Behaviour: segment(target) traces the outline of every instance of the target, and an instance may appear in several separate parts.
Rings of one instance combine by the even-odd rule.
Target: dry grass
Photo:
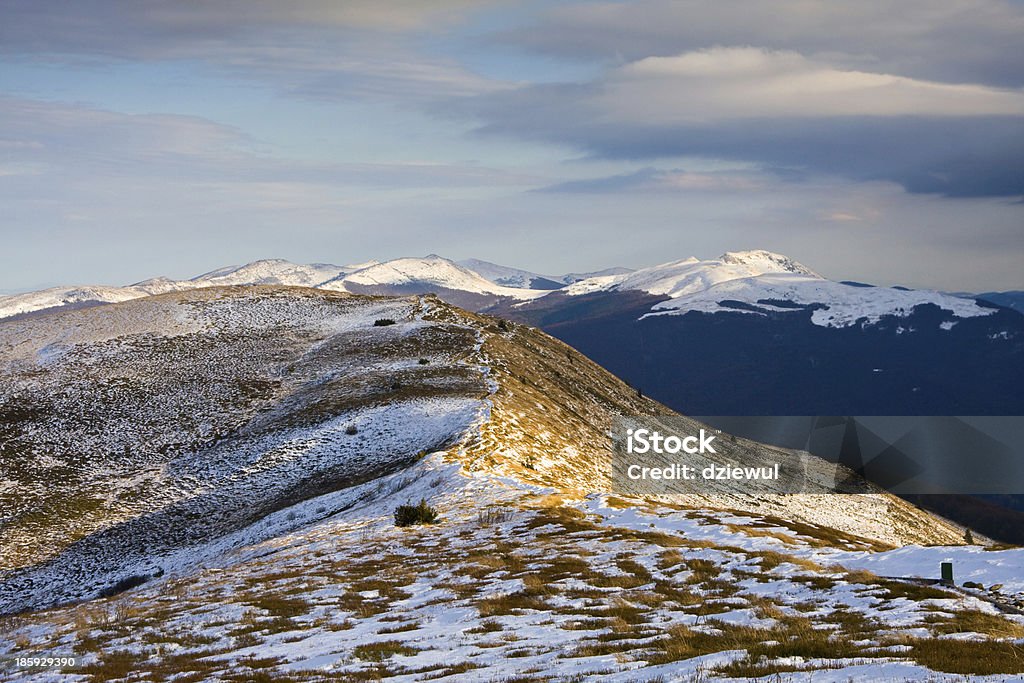
[[[796,556],[775,551],[758,551],[750,555],[758,558],[763,571],[767,572],[783,564],[791,564],[811,572],[820,573],[826,571],[821,565],[809,559]]]
[[[485,598],[477,602],[476,606],[481,616],[486,617],[517,614],[525,610],[550,611],[555,609],[543,600],[544,593],[534,594],[527,590]]]
[[[690,559],[685,562],[687,567],[691,573],[686,579],[686,583],[691,584],[704,584],[719,576],[721,572],[720,566],[711,560],[703,559]]]
[[[401,641],[395,640],[390,640],[356,646],[353,650],[353,656],[364,661],[381,662],[390,658],[396,655],[411,656],[417,654],[419,650],[406,644]]]
[[[911,649],[906,654],[918,663],[933,670],[955,674],[980,675],[1019,674],[1024,673],[1024,647],[1011,642],[1001,641],[981,641],[918,639],[906,643]]]
[[[933,633],[940,635],[959,633],[977,633],[996,638],[1005,639],[1019,639],[1024,638],[1024,626],[1008,619],[1001,615],[990,614],[975,610],[958,610],[952,618],[933,615],[926,619]]]
[[[869,585],[880,584],[881,578],[875,573],[865,569],[858,569],[846,571],[840,568],[840,571],[845,571],[843,579],[850,583]]]

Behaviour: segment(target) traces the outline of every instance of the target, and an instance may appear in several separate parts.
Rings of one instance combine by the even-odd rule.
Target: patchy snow
[[[476,273],[491,282],[499,286],[523,289],[531,289],[533,281],[540,279],[549,280],[554,283],[561,284],[557,276],[548,276],[521,269],[504,266],[479,259],[466,259],[458,262],[459,265]]]
[[[853,286],[804,275],[786,273],[733,279],[717,282],[703,289],[675,295],[673,299],[656,304],[649,315],[680,314],[695,311],[712,313],[727,311],[746,313],[785,312],[793,309],[793,304],[814,309],[810,319],[816,325],[832,327],[846,327],[862,322],[875,323],[885,316],[906,316],[911,314],[916,306],[931,304],[960,318],[989,315],[996,309],[979,306],[975,301],[952,296],[935,291]],[[737,307],[728,302],[741,302],[750,308]]]
[[[973,580],[1011,595],[1023,590],[1024,550],[913,546],[890,551],[833,530],[891,532],[894,502],[884,496],[785,496],[753,501],[738,495],[676,503],[592,494],[572,476],[599,464],[604,441],[580,436],[564,445],[564,434],[604,434],[594,406],[617,401],[613,380],[576,362],[578,391],[570,392],[530,352],[550,341],[520,326],[490,337],[437,299],[353,297],[321,291],[256,288],[192,292],[109,307],[102,328],[88,326],[89,310],[69,313],[61,326],[48,318],[6,323],[0,330],[0,364],[18,380],[0,390],[0,404],[27,407],[33,390],[53,401],[52,413],[26,421],[25,443],[39,452],[103,454],[86,489],[103,492],[105,521],[152,515],[153,524],[125,525],[111,544],[83,545],[28,574],[4,573],[4,600],[33,604],[90,593],[127,574],[145,574],[153,578],[122,596],[48,610],[12,620],[0,642],[0,660],[16,654],[77,652],[98,678],[116,678],[106,666],[160,670],[172,681],[186,661],[196,680],[299,677],[382,678],[399,681],[497,681],[530,672],[556,680],[703,681],[742,661],[752,644],[782,644],[807,633],[835,632],[834,643],[859,642],[855,658],[815,659],[782,652],[776,664],[810,671],[782,672],[770,681],[966,681],[913,662],[913,639],[949,638],[949,647],[970,647],[988,636],[954,628],[963,611],[996,618],[993,603],[973,593],[901,594],[906,585],[846,571],[865,567],[884,576],[933,576],[942,560],[953,559],[958,580]],[[440,511],[440,524],[396,529],[394,507],[423,500]],[[282,381],[269,398],[236,405],[237,382],[255,377]],[[9,675],[0,670],[0,680],[71,681],[85,676],[51,670]],[[319,496],[308,488],[327,472],[352,484]],[[530,475],[561,474],[526,484],[516,461],[531,456]],[[168,446],[142,458],[128,446],[141,442]],[[126,409],[133,418],[106,424],[89,411],[106,416]],[[63,422],[84,408],[89,430]],[[186,513],[190,525],[168,524],[175,509]],[[702,643],[700,651],[671,650],[689,639]],[[1001,676],[970,676],[971,682],[1015,680]],[[569,413],[591,432],[572,432]],[[551,353],[566,359],[564,347],[551,342]],[[43,476],[44,487],[59,488],[62,482]],[[514,374],[545,386],[536,391]],[[22,494],[3,485],[0,495]]]
[[[938,577],[940,564],[948,561],[953,563],[954,579],[959,585],[969,581],[981,584],[987,588],[1001,584],[1001,593],[1024,594],[1024,549],[1018,548],[994,551],[978,546],[942,546],[936,547],[906,546],[895,550],[872,553],[842,551],[823,554],[850,568],[863,568],[881,575],[932,578]]]
[[[863,656],[829,659],[786,655],[774,661],[786,669],[763,680],[780,683],[869,681],[876,682],[992,683],[1022,679],[1018,675],[964,676],[934,671],[909,659],[908,639],[931,638],[930,625],[951,620],[960,609],[992,613],[985,602],[966,595],[918,600],[889,596],[883,586],[851,580],[842,570],[782,563],[766,570],[761,565],[775,550],[799,556],[819,549],[729,531],[728,523],[755,520],[736,515],[610,508],[600,496],[583,502],[584,516],[557,514],[557,508],[531,507],[533,489],[487,475],[468,475],[436,453],[407,470],[354,488],[309,500],[270,516],[267,531],[281,534],[261,541],[256,533],[214,558],[202,556],[121,598],[96,606],[101,614],[125,604],[124,622],[105,623],[96,611],[68,609],[24,624],[17,632],[21,650],[58,655],[77,647],[82,662],[98,663],[97,651],[132,653],[138,669],[161,666],[169,656],[187,657],[213,680],[230,671],[236,676],[286,674],[360,678],[369,675],[404,683],[442,678],[457,682],[496,681],[530,672],[557,680],[658,681],[752,680],[725,676],[720,669],[745,660],[746,649],[729,645],[737,635],[760,629],[775,644],[786,639],[786,623],[811,624],[845,642],[844,622],[859,624]],[[440,525],[399,529],[390,520],[395,505],[424,498],[443,513]],[[662,661],[673,640],[710,635],[716,651]],[[76,680],[75,675],[43,670],[17,679],[41,682]],[[479,510],[500,509],[508,515],[493,524],[479,521]],[[970,644],[979,634],[953,633],[949,637]],[[0,645],[0,655],[10,655],[13,641]],[[652,543],[639,533],[665,533]],[[698,528],[708,531],[703,539],[690,537]]]
[[[91,310],[11,322],[0,328],[0,366],[7,380],[0,387],[0,410],[19,405],[15,430],[19,489],[3,488],[4,533],[0,538],[0,603],[35,607],[89,596],[127,576],[147,575],[192,559],[218,551],[204,548],[207,540],[230,534],[284,503],[316,494],[317,487],[363,481],[407,466],[417,455],[456,441],[486,414],[484,369],[464,359],[480,341],[466,327],[423,320],[420,299],[351,297],[327,292],[257,288],[241,290],[207,289],[118,304],[97,317]],[[30,521],[39,508],[51,508],[45,525]],[[85,501],[84,513],[62,507],[61,501]],[[396,321],[389,326],[374,325],[381,317]],[[403,383],[415,383],[415,391],[406,394]]]

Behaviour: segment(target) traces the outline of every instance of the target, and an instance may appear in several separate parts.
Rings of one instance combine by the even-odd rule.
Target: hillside
[[[960,542],[960,531],[887,494],[632,498],[609,495],[607,464],[613,415],[670,413],[573,350],[536,330],[457,309],[432,297],[379,298],[303,288],[261,286],[202,289],[0,323],[3,503],[0,604],[16,609],[89,599],[4,620],[0,655],[74,652],[83,680],[118,680],[130,671],[149,671],[149,680],[210,680],[318,680],[322,677],[475,680],[526,671],[527,681],[596,674],[619,680],[684,679],[696,670],[740,675],[838,667],[844,678],[868,672],[917,677],[933,671],[993,673],[1021,670],[1004,638],[1024,628],[980,596],[927,589],[871,574],[934,575],[938,556],[957,555],[959,578],[1000,584],[1007,601],[1021,591],[1022,551],[894,546]],[[397,530],[390,519],[396,505],[426,498],[442,515],[438,524]],[[8,674],[2,680],[64,680],[53,672]],[[978,633],[952,647],[933,639],[951,631]]]

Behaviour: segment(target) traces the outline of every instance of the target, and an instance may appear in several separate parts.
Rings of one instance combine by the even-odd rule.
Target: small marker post
[[[948,585],[954,585],[953,568],[953,563],[949,561],[940,563],[941,583]]]

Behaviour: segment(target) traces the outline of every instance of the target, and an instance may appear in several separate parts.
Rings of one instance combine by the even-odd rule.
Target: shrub
[[[417,362],[421,365],[425,365],[429,364],[430,361],[426,358],[420,358]]]
[[[348,435],[355,435],[358,430],[355,424],[351,424],[345,427],[345,433]]]
[[[421,501],[416,505],[401,505],[397,507],[394,512],[394,518],[396,526],[405,527],[420,524],[433,524],[438,522],[438,515],[436,510],[427,504],[426,500],[421,498]]]
[[[389,318],[381,318],[374,321],[374,326],[385,326],[394,325],[395,321]]]

